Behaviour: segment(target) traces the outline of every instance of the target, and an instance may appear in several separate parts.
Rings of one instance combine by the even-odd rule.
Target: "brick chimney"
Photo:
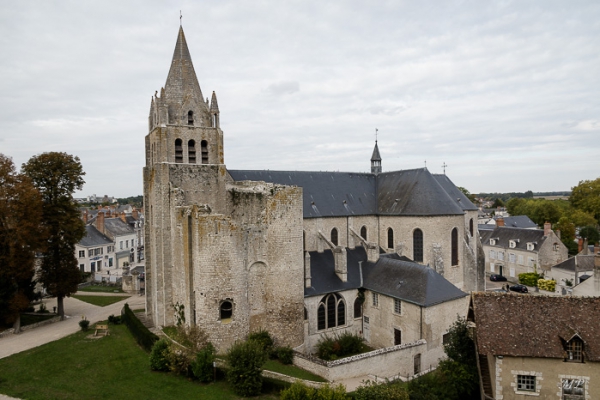
[[[132,217],[137,220],[139,219],[139,215],[137,209],[134,207],[132,210]]]
[[[88,210],[84,210],[83,215],[83,219],[84,223],[88,224],[87,223],[89,218]]]
[[[119,217],[123,222],[127,223],[126,216],[125,212],[121,212],[119,216]]]
[[[584,247],[584,242],[583,238],[580,237],[578,240],[578,253],[581,253]]]
[[[545,222],[544,227],[544,236],[549,236],[551,231],[552,231],[551,227],[551,223],[549,222]]]
[[[499,217],[496,219],[496,223],[497,227],[501,227],[505,226],[504,218],[503,217]]]
[[[103,234],[105,233],[104,220],[104,213],[101,211],[99,211],[96,218],[96,229],[102,233]]]

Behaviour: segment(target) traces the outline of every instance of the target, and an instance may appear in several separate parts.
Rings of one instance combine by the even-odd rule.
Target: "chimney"
[[[552,231],[551,227],[551,223],[549,222],[545,222],[544,227],[544,236],[549,236],[551,231]]]
[[[97,230],[104,234],[104,213],[101,211],[99,211],[96,218],[96,226]]]
[[[505,226],[504,218],[503,217],[499,217],[496,219],[496,223],[497,227],[501,227]]]
[[[578,240],[578,253],[581,253],[584,247],[584,242],[583,238],[580,237]]]
[[[83,222],[87,224],[89,216],[88,214],[88,210],[84,210],[83,217]]]
[[[593,254],[598,254],[600,250],[600,248],[599,244],[596,244],[594,245]]]
[[[347,253],[345,248],[341,246],[338,246],[333,249],[334,260],[335,266],[335,273],[343,282],[347,282]]]
[[[595,257],[594,258],[594,272],[593,276],[594,280],[594,289],[596,294],[600,293],[600,253],[596,253]]]
[[[138,209],[134,208],[132,210],[132,217],[137,220],[139,219],[139,215],[137,210]]]
[[[121,212],[119,216],[119,217],[123,222],[127,223],[126,216],[125,212]]]

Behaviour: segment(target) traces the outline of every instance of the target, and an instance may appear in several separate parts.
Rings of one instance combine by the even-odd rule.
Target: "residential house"
[[[491,231],[481,231],[481,240],[485,256],[485,270],[487,274],[501,274],[516,282],[520,273],[536,271],[540,273],[548,274],[552,266],[566,260],[568,256],[568,250],[557,235],[552,231],[550,223],[545,223],[544,230],[515,228],[500,226]]]
[[[136,251],[138,245],[137,240],[138,236],[134,228],[129,225],[124,214],[119,217],[113,218],[105,218],[103,211],[98,213],[93,223],[97,229],[108,237],[114,242],[116,262],[116,267],[121,268],[134,262]]]
[[[469,319],[474,327],[474,335],[481,381],[482,399],[512,400],[517,399],[564,400],[583,400],[600,399],[600,301],[599,297],[537,296],[491,292],[472,293]]]
[[[580,284],[593,274],[594,268],[594,255],[576,255],[565,260],[551,267],[550,272],[544,277],[547,279],[554,279],[557,283],[557,289],[560,290],[560,287],[567,289]]]
[[[81,272],[90,272],[93,274],[107,269],[114,268],[116,264],[114,244],[112,240],[97,230],[95,226],[86,225],[86,235],[75,247],[75,253]]]

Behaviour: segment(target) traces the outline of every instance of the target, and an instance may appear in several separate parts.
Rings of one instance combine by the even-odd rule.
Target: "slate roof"
[[[518,216],[503,217],[504,223],[506,227],[520,228],[531,229],[539,229],[537,224],[534,223],[528,216],[524,215],[520,215]]]
[[[416,263],[405,257],[401,257],[396,254],[383,254],[376,263],[366,262],[367,256],[364,248],[357,246],[354,250],[347,249],[347,255],[348,269],[347,282],[343,282],[335,272],[333,251],[327,250],[322,253],[314,252],[309,252],[311,259],[311,269],[312,287],[305,289],[305,296],[310,297],[350,289],[357,289],[361,287],[361,278],[358,262],[363,260],[363,288],[395,298],[426,307],[467,296],[467,294],[461,291],[432,269]]]
[[[577,263],[578,267],[578,271],[592,271],[594,268],[594,255],[577,255],[567,259],[560,263],[553,266],[552,268],[557,268],[574,272],[576,263]]]
[[[134,229],[130,225],[123,221],[119,218],[109,218],[104,220],[104,224],[105,230],[110,232],[114,237],[118,236],[129,235],[134,233]]]
[[[228,170],[233,180],[238,181],[248,180],[269,182],[286,185],[303,187],[303,213],[305,218],[364,215],[405,215],[414,216],[451,215],[463,215],[465,210],[474,210],[478,209],[456,187],[445,175],[433,176],[426,168],[382,173],[378,175],[367,173],[252,170]]]
[[[387,254],[380,257],[376,264],[369,264],[364,270],[364,288],[398,299],[422,306],[427,307],[468,296],[469,295],[457,288],[434,270],[426,266],[402,259]]]
[[[577,333],[584,342],[585,359],[591,361],[600,361],[600,297],[552,296],[537,296],[491,292],[478,292],[472,294],[472,301],[476,334],[477,349],[480,354],[487,354],[518,357],[564,358],[565,352],[562,341],[568,341]]]
[[[528,229],[504,227],[497,227],[491,231],[480,231],[482,244],[490,246],[490,239],[495,238],[496,242],[495,246],[509,248],[509,240],[518,240],[515,249],[527,250],[527,243],[537,243],[534,249],[537,252],[547,238],[544,235],[544,231],[539,229]]]
[[[85,247],[100,246],[109,245],[113,243],[113,241],[99,231],[92,225],[86,225],[86,235],[81,240],[78,244]]]

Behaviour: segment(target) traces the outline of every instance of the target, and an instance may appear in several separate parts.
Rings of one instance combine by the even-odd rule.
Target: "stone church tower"
[[[146,254],[146,310],[158,327],[185,321],[188,326],[197,325],[206,331],[216,348],[223,350],[252,331],[267,329],[282,345],[299,346],[303,340],[302,189],[270,183],[233,180],[224,165],[223,134],[220,125],[217,98],[213,91],[211,101],[204,98],[195,73],[183,30],[180,28],[166,85],[152,97],[149,118],[149,134],[145,137],[146,163],[144,170],[144,199],[147,216],[145,232]]]

